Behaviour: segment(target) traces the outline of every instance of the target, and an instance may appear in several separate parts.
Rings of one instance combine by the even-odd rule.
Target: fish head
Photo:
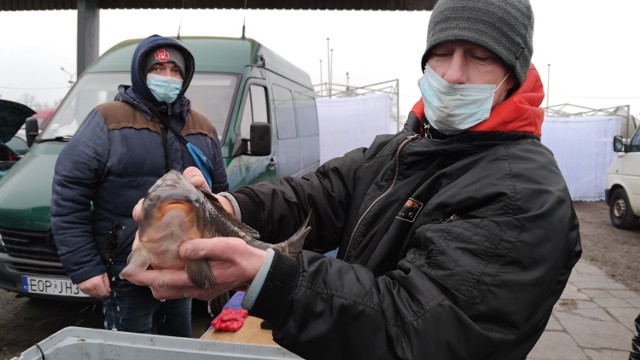
[[[178,261],[178,247],[181,242],[200,236],[196,215],[199,204],[198,192],[181,174],[175,171],[170,171],[156,182],[149,190],[142,204],[142,217],[139,223],[138,235],[140,246],[144,247],[149,254],[154,259],[152,262],[174,263]]]
[[[172,170],[167,173],[159,179],[156,182],[148,191],[142,205],[142,217],[141,226],[152,221],[156,218],[161,207],[166,207],[179,202],[186,206],[196,206],[199,198],[197,189],[185,178],[179,172]]]

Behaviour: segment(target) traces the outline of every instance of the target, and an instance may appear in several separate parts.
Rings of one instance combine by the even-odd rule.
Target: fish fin
[[[243,223],[229,213],[222,205],[216,197],[210,192],[203,189],[199,189],[204,196],[210,201],[211,205],[215,207],[220,216],[224,217],[224,219],[234,226],[238,232],[242,232],[248,236],[256,239],[260,239],[260,235],[257,230],[254,229],[248,225]],[[218,229],[220,236],[236,236],[239,235],[232,232],[225,232],[225,229],[220,228],[222,229]]]
[[[219,201],[215,195],[206,189],[198,188],[199,191],[212,203],[216,203],[221,205]]]
[[[311,215],[310,211],[302,226],[288,239],[283,242],[274,245],[273,248],[276,249],[285,254],[292,257],[296,257],[298,253],[302,250],[306,236],[308,235],[312,228],[308,225]]]
[[[185,262],[185,266],[188,277],[191,282],[198,287],[204,289],[211,289],[215,287],[216,281],[215,276],[206,260],[190,260]]]
[[[120,273],[119,277],[123,279],[132,274],[142,271],[146,270],[149,266],[151,261],[150,254],[142,247],[137,247],[131,251],[127,259],[128,264]]]

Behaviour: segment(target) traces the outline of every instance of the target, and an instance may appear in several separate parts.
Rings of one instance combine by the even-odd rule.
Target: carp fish
[[[299,253],[311,228],[307,226],[310,214],[299,230],[288,239],[280,243],[272,244],[259,241],[259,235],[256,230],[238,220],[228,213],[212,193],[203,189],[197,189],[179,172],[171,170],[159,179],[149,190],[142,204],[142,217],[139,221],[138,238],[138,245],[129,255],[128,264],[120,273],[121,278],[150,268],[157,269],[185,269],[191,282],[201,288],[214,288],[216,280],[206,260],[182,260],[179,256],[178,247],[184,241],[196,238],[229,237],[237,237],[243,239],[251,246],[262,249],[272,248],[293,257]]]

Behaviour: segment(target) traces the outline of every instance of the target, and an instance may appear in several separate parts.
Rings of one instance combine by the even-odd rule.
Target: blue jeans
[[[141,333],[151,333],[155,329],[156,334],[184,337],[191,337],[191,312],[192,298],[169,300],[162,302],[154,298],[150,290],[146,287],[142,287],[118,281],[111,284],[111,295],[103,300],[103,311],[105,318],[105,329]]]

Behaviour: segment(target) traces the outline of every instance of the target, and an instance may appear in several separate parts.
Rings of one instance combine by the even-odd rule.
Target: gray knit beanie
[[[185,76],[185,62],[184,57],[180,51],[174,47],[164,46],[155,49],[147,54],[144,65],[145,76],[151,71],[152,67],[157,63],[173,62],[178,66],[183,77]]]
[[[435,6],[429,20],[427,40],[427,47],[420,64],[423,71],[430,51],[434,46],[447,41],[464,40],[484,47],[496,54],[512,69],[520,85],[521,85],[529,69],[533,52],[533,40],[534,18],[532,9],[529,0],[439,0]]]

